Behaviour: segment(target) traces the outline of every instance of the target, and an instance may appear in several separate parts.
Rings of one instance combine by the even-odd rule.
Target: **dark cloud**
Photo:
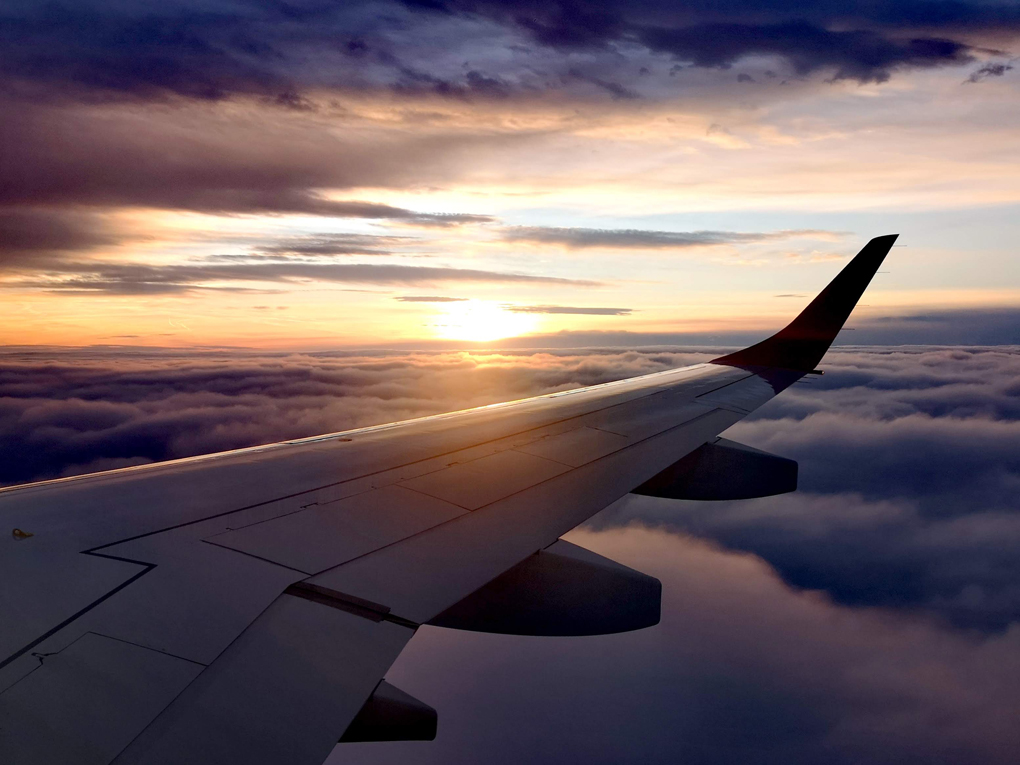
[[[465,99],[531,99],[554,90],[558,99],[663,97],[684,78],[669,77],[692,67],[725,68],[750,55],[776,55],[788,62],[782,78],[798,72],[878,82],[897,69],[963,62],[981,39],[1004,39],[1019,29],[1020,10],[967,2],[877,9],[873,4],[716,4],[535,2],[331,3],[308,0],[273,3],[174,0],[154,5],[108,0],[44,3],[13,0],[0,12],[0,144],[18,150],[0,152],[0,207],[147,207],[217,214],[302,214],[387,220],[415,227],[492,223],[486,215],[419,212],[381,204],[336,199],[337,190],[431,185],[457,174],[471,152],[545,131],[518,129],[513,136],[453,126],[430,133],[404,130],[397,124],[351,125],[346,98],[387,91],[397,104],[423,94]],[[996,76],[999,64],[987,64],[974,77]],[[716,87],[735,87],[732,74]],[[613,246],[630,246],[622,232]]]
[[[72,107],[30,100],[0,98],[0,145],[18,148],[0,153],[0,207],[145,207],[186,210],[214,214],[272,214],[291,213],[390,220],[416,226],[442,226],[488,222],[488,216],[431,214],[381,204],[328,198],[320,190],[403,185],[436,172],[453,152],[486,143],[485,136],[437,136],[406,134],[395,139],[384,134],[364,135],[325,130],[316,121],[290,115],[271,115],[249,105],[219,111],[203,105],[176,104],[153,110],[119,103]]]
[[[98,216],[72,211],[24,208],[0,210],[0,269],[25,264],[36,264],[64,253],[81,252],[116,243],[121,239],[111,231]]]
[[[399,94],[413,97],[434,95],[449,99],[457,99],[469,101],[479,97],[489,100],[506,98],[515,90],[514,86],[497,76],[489,76],[473,68],[463,73],[458,72],[451,78],[438,77],[434,75],[403,62],[394,53],[387,53],[379,57],[386,63],[394,65],[395,76],[392,88]],[[422,62],[422,66],[427,66],[427,62]]]
[[[185,116],[181,125],[174,125],[172,119],[155,123],[136,113],[106,114],[0,102],[12,112],[0,118],[0,142],[20,149],[0,155],[0,206],[86,205],[173,208],[214,214],[297,213],[348,218],[384,219],[415,226],[438,227],[491,222],[492,218],[481,215],[424,213],[377,203],[328,199],[316,190],[400,179],[407,175],[402,163],[418,152],[408,144],[402,147],[367,147],[329,137],[311,127],[285,124],[246,126],[243,120],[229,121],[221,133],[210,131],[209,115],[203,115],[201,130]]]
[[[641,46],[697,67],[727,67],[748,55],[778,55],[800,74],[830,69],[836,77],[881,82],[895,69],[944,65],[971,60],[971,38],[1016,31],[1020,14],[1014,6],[978,2],[836,3],[669,3],[661,1],[580,3],[573,0],[463,0],[335,4],[304,0],[282,3],[169,1],[158,6],[97,0],[42,4],[23,0],[6,3],[0,19],[0,73],[12,88],[43,87],[79,97],[93,93],[140,99],[164,99],[169,96],[209,101],[244,93],[285,109],[307,111],[315,108],[305,90],[386,88],[459,97],[502,98],[523,87],[526,72],[553,62],[548,54],[558,54],[564,75],[576,70],[573,54],[581,51],[620,56],[620,48]],[[472,38],[518,52],[508,72],[505,56],[484,56],[459,70],[437,71],[424,38],[477,59],[480,53]],[[585,72],[577,76],[622,99],[635,94],[627,83]],[[530,45],[545,55],[533,63],[525,54]]]
[[[988,63],[971,73],[965,82],[970,83],[976,83],[989,78],[1002,76],[1008,71],[1013,70],[1013,65],[1005,63]]]
[[[862,82],[885,82],[896,68],[923,68],[970,62],[973,58],[968,45],[949,39],[916,37],[901,41],[871,30],[830,30],[805,21],[791,21],[777,24],[747,24],[723,23],[705,24],[676,29],[655,28],[644,31],[640,37],[650,48],[669,53],[680,59],[702,67],[728,68],[746,55],[778,56],[784,58],[798,75],[808,75],[821,70],[831,70],[833,80],[850,79]]]
[[[591,84],[615,100],[631,100],[639,98],[638,93],[618,82],[606,79],[590,73],[585,72],[577,67],[572,67],[567,73],[569,78],[581,82]]]
[[[625,308],[601,307],[586,307],[551,305],[506,305],[506,310],[516,313],[541,314],[595,315],[614,316],[629,315],[633,309]]]
[[[116,240],[115,220],[104,222],[100,215],[125,208],[172,209],[216,215],[268,215],[297,214],[384,221],[401,227],[442,228],[493,223],[492,216],[470,213],[436,213],[371,202],[335,198],[342,190],[357,187],[405,187],[427,178],[440,179],[454,167],[461,152],[495,140],[481,135],[458,136],[408,132],[395,137],[385,130],[349,133],[324,129],[322,124],[304,117],[269,115],[251,104],[222,107],[181,103],[152,109],[126,104],[61,105],[3,96],[0,90],[0,145],[17,149],[0,152],[0,214],[7,216],[1,224],[22,250],[24,237],[34,233],[38,241],[53,240],[50,249],[82,249],[69,238],[73,232],[80,242]],[[0,238],[0,250],[12,250]]]
[[[573,249],[593,247],[605,247],[647,249],[664,249],[753,243],[799,237],[830,237],[837,234],[828,231],[808,230],[793,230],[773,232],[700,231],[684,232],[626,229],[605,229],[521,226],[504,228],[502,237],[508,241],[560,245]]]
[[[604,49],[616,43],[639,42],[653,51],[667,53],[679,60],[697,67],[728,68],[744,57],[755,55],[776,56],[785,60],[795,73],[803,75],[822,70],[832,71],[833,78],[881,83],[898,68],[927,67],[970,62],[972,49],[966,38],[978,31],[1016,30],[1020,16],[1014,7],[979,3],[897,3],[881,7],[864,3],[833,4],[825,2],[795,4],[784,2],[757,4],[738,2],[725,4],[645,2],[633,3],[605,2],[595,6],[572,2],[507,2],[499,0],[451,0],[443,5],[446,12],[483,13],[527,31],[537,44],[566,51]]]
[[[220,262],[212,261],[175,265],[152,265],[137,263],[61,262],[46,268],[43,280],[21,280],[10,284],[20,287],[30,286],[55,291],[97,294],[160,294],[185,292],[196,289],[236,289],[217,284],[224,282],[273,282],[294,283],[316,281],[347,283],[422,285],[449,282],[488,283],[551,284],[585,287],[597,286],[596,282],[547,276],[437,266],[433,267],[381,264],[311,262],[272,258],[261,260],[239,255],[243,262]]]
[[[441,296],[433,296],[425,295],[421,296],[415,295],[413,296],[399,296],[393,299],[401,302],[418,303],[439,303],[462,302],[469,300],[468,298]]]
[[[38,4],[16,3],[5,6],[0,42],[4,51],[0,64],[7,77],[113,91],[130,92],[141,96],[174,93],[192,98],[217,99],[233,91],[284,94],[290,91],[290,81],[269,63],[280,54],[271,38],[265,34],[267,24],[284,21],[269,4],[261,15],[253,7],[234,6],[240,13],[212,3],[203,8],[182,3],[167,3],[157,10],[88,2],[72,4]]]

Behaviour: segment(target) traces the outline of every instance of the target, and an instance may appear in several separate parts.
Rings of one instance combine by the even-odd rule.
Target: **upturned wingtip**
[[[813,370],[829,348],[895,242],[899,234],[888,234],[871,239],[813,301],[783,330],[757,344],[731,354],[715,359],[713,363],[744,367],[773,367],[805,371]]]

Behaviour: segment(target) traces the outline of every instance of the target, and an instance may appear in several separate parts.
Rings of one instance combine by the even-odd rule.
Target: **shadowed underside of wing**
[[[719,471],[741,471],[739,497],[790,490],[796,483],[795,464],[716,437],[815,366],[838,332],[896,237],[880,237],[868,245],[788,327],[762,343],[702,365],[491,407],[259,448],[0,491],[0,519],[32,536],[11,534],[0,541],[0,611],[16,616],[0,625],[0,757],[18,763],[321,763],[340,738],[428,738],[436,724],[433,710],[379,681],[420,624],[518,634],[597,634],[652,625],[658,619],[658,582],[559,540],[560,536],[632,490],[672,497],[720,498],[734,489],[719,479]]]

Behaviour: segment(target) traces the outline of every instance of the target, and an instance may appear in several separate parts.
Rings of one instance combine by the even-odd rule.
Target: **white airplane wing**
[[[689,499],[726,499],[779,493],[796,487],[796,463],[717,438],[719,434],[816,367],[896,239],[888,235],[872,240],[791,325],[762,343],[705,364],[493,406],[261,447],[6,489],[0,499],[0,761],[14,763],[163,764],[278,763],[319,765],[339,741],[429,739],[435,734],[436,712],[380,679],[421,624],[527,635],[599,634],[645,627],[659,621],[659,582],[558,538],[628,492]]]

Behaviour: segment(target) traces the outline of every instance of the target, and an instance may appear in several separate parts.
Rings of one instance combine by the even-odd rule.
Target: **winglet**
[[[813,370],[834,340],[893,245],[898,235],[893,234],[872,239],[809,305],[785,328],[762,342],[731,354],[715,359],[711,363],[733,366],[775,367],[803,371]]]

